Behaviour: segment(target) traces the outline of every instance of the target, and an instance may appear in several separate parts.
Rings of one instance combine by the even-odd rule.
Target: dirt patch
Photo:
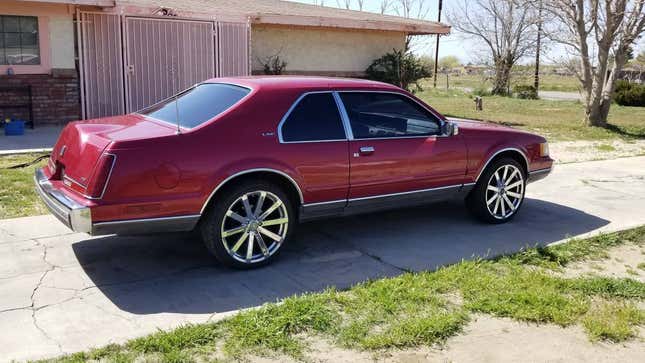
[[[562,273],[564,277],[571,278],[586,275],[592,275],[616,278],[630,278],[645,283],[645,246],[638,246],[631,244],[626,244],[610,249],[607,253],[607,258],[595,261],[589,261],[574,263],[566,267]]]
[[[309,362],[365,363],[380,362],[412,363],[423,362],[514,362],[528,361],[535,362],[642,362],[642,358],[645,354],[645,345],[642,339],[637,339],[620,344],[615,344],[600,342],[592,343],[580,326],[564,328],[548,324],[539,325],[519,322],[509,319],[478,315],[466,327],[463,334],[450,338],[442,347],[422,347],[413,349],[393,350],[382,352],[363,352],[339,348],[324,340],[312,339],[304,361]],[[291,358],[281,357],[255,357],[250,360],[255,363],[282,362],[297,362]],[[645,329],[640,328],[639,335],[644,337]]]
[[[615,140],[610,140],[606,141],[572,141],[554,142],[549,145],[551,157],[555,159],[557,163],[566,163],[597,160],[602,160],[641,155],[645,154],[645,140],[635,140],[631,141]]]

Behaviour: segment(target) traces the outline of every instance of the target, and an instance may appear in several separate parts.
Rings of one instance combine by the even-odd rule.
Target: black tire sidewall
[[[210,207],[200,226],[200,230],[203,241],[209,252],[215,256],[219,262],[226,266],[241,269],[249,269],[263,266],[275,260],[283,249],[294,229],[296,225],[296,215],[293,203],[285,191],[281,187],[274,184],[262,181],[245,181],[245,182],[222,191],[214,197],[220,200],[215,200]],[[268,258],[262,261],[253,263],[244,263],[237,260],[230,256],[222,240],[220,232],[222,223],[227,210],[238,198],[247,193],[258,191],[266,191],[275,194],[282,202],[286,208],[289,220],[287,227],[287,233],[278,249]]]
[[[475,186],[466,199],[466,203],[470,211],[479,219],[487,223],[496,224],[506,223],[514,218],[518,213],[524,202],[527,182],[526,177],[526,173],[522,165],[512,158],[501,158],[490,163],[481,175]],[[505,165],[512,165],[521,171],[524,185],[522,192],[522,197],[520,203],[514,212],[509,216],[505,218],[499,219],[492,216],[486,204],[486,192],[489,180],[497,169]]]

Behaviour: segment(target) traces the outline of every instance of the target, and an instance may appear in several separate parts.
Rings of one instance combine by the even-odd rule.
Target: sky
[[[458,57],[462,63],[480,63],[485,56],[487,50],[481,46],[481,42],[463,36],[454,29],[450,35],[441,37],[440,44],[439,58],[450,55]],[[567,57],[568,53],[563,47],[556,44],[548,44],[542,51],[542,63],[556,63]],[[421,55],[429,55],[434,56],[435,36],[426,36],[427,40],[419,43],[413,49],[414,52]],[[425,0],[427,5],[428,11],[426,19],[436,21],[437,17],[439,0]],[[364,11],[380,12],[380,8],[381,0],[364,0]],[[453,0],[445,0],[443,2],[442,21],[449,24],[446,20],[446,14],[451,11],[451,7],[456,2]],[[339,7],[337,0],[323,0],[325,6]],[[637,52],[640,50],[645,50],[645,38],[643,38],[637,46]],[[320,3],[320,0],[290,0],[305,3]],[[352,0],[353,9],[357,9],[357,0]],[[532,59],[523,59],[520,63],[530,63]],[[388,13],[392,15],[399,15],[391,9]],[[344,0],[339,1],[344,5]],[[391,1],[391,3],[397,2],[395,0]]]

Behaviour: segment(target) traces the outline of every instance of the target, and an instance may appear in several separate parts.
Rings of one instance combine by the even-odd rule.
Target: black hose
[[[7,167],[1,168],[0,169],[8,170],[11,169],[18,169],[27,167],[37,163],[46,158],[50,157],[50,154],[46,154],[39,157],[29,162],[15,165]]]

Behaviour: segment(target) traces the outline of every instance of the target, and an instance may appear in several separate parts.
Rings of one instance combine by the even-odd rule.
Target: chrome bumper
[[[91,211],[88,207],[84,206],[69,198],[65,194],[54,188],[42,171],[41,169],[37,169],[34,176],[35,185],[38,193],[50,212],[69,228],[76,232],[88,233],[92,233],[92,224]]]

